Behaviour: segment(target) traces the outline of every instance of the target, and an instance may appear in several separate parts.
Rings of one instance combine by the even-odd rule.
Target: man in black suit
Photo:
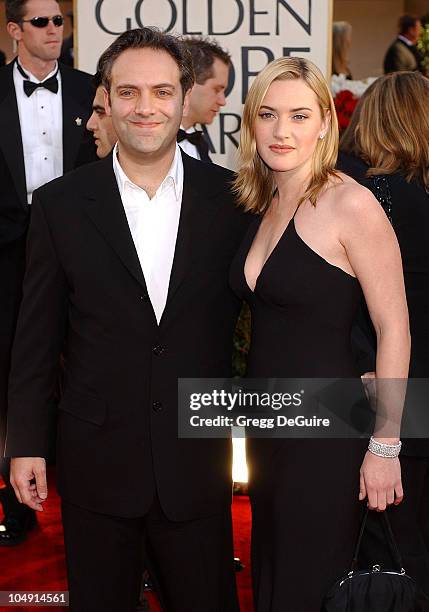
[[[399,33],[397,39],[391,44],[386,53],[384,60],[384,74],[398,71],[409,70],[413,71],[422,69],[421,63],[423,58],[416,44],[420,36],[422,29],[421,19],[413,15],[402,15],[399,20]]]
[[[249,221],[236,207],[230,190],[231,172],[213,164],[204,164],[182,153],[176,143],[176,136],[193,81],[192,61],[180,40],[151,28],[127,31],[114,42],[101,59],[106,108],[111,115],[118,140],[112,154],[36,191],[28,244],[29,262],[14,347],[10,384],[7,453],[12,459],[13,484],[21,500],[40,511],[47,494],[44,458],[56,417],[50,410],[59,354],[63,350],[65,365],[65,388],[58,410],[57,467],[63,514],[71,607],[74,612],[132,612],[138,598],[145,546],[150,551],[151,571],[156,575],[165,608],[171,612],[228,612],[237,610],[231,535],[231,446],[229,440],[178,439],[177,380],[182,377],[221,377],[230,375],[233,331],[240,305],[228,285],[229,266]]]
[[[183,39],[192,57],[195,79],[195,83],[190,94],[188,107],[182,119],[181,127],[178,133],[178,141],[182,149],[189,155],[210,163],[208,134],[204,127],[211,124],[220,110],[226,103],[225,91],[228,85],[229,73],[231,66],[231,56],[218,45],[216,41],[197,36]],[[202,127],[203,131],[195,129],[198,124]]]
[[[18,56],[14,62],[0,69],[0,274],[2,285],[0,296],[0,458],[3,454],[10,352],[20,300],[25,258],[25,242],[31,207],[32,193],[37,187],[73,168],[80,162],[96,159],[93,142],[85,127],[90,112],[93,93],[90,76],[67,67],[58,67],[57,60],[61,48],[63,28],[60,8],[56,0],[7,0],[5,4],[8,32],[18,45]],[[5,517],[0,527],[0,546],[18,544],[35,521],[34,512],[18,504],[9,482],[9,462],[0,460],[0,470],[7,487],[0,492]]]

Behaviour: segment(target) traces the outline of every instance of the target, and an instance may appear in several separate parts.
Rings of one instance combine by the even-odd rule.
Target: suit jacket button
[[[156,412],[160,412],[158,411],[162,410],[162,403],[158,401],[154,401],[152,405],[152,409]]]
[[[161,356],[165,351],[166,350],[165,347],[161,346],[157,346],[153,348],[153,351],[154,355],[159,356]]]

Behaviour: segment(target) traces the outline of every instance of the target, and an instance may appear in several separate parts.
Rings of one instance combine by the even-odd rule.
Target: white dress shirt
[[[166,303],[177,237],[182,200],[184,171],[181,153],[177,143],[173,162],[167,174],[151,200],[145,190],[133,183],[125,174],[118,159],[118,145],[116,144],[113,153],[113,167],[129,227],[143,273],[149,295],[158,323],[160,322]]]
[[[193,157],[200,160],[202,158],[201,157],[195,145],[190,142],[187,140],[182,140],[179,144],[183,151],[192,157]],[[195,125],[185,130],[182,125],[181,128],[182,129],[187,133],[192,133],[196,131]]]
[[[399,39],[403,42],[408,46],[413,46],[413,43],[409,39],[402,35],[398,35],[398,39]]]
[[[62,104],[62,88],[60,71],[57,76],[59,87],[57,94],[43,88],[37,88],[30,97],[25,94],[23,86],[24,80],[15,63],[13,73],[21,132],[25,169],[27,196],[27,202],[31,204],[33,191],[39,187],[63,174],[63,127]],[[27,70],[23,69],[33,82],[40,83],[38,79]],[[58,69],[58,63],[55,68],[44,80],[54,76]]]

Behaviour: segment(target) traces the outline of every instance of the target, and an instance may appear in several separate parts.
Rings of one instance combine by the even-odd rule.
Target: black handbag
[[[322,612],[414,612],[417,596],[417,586],[414,580],[406,574],[402,566],[401,556],[391,528],[386,511],[382,513],[386,529],[386,536],[396,567],[395,569],[386,569],[377,564],[370,569],[364,570],[357,570],[357,560],[369,510],[367,509],[363,518],[357,543],[350,571],[333,585],[326,595],[322,607]]]

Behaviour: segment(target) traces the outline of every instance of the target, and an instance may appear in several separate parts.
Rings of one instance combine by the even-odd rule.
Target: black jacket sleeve
[[[9,386],[8,424],[5,456],[28,456],[47,457],[56,420],[54,401],[58,376],[60,356],[64,341],[67,317],[67,282],[56,252],[43,206],[37,190],[34,195],[32,215],[27,246],[27,266],[24,283],[23,296],[12,354],[12,361]]]

